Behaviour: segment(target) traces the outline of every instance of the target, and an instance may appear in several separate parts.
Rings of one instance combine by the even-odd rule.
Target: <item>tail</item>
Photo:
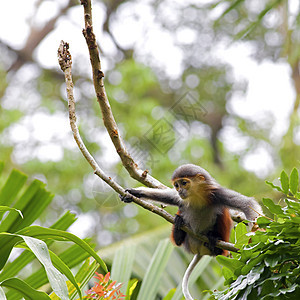
[[[191,295],[188,288],[188,281],[191,274],[197,264],[201,258],[202,257],[200,254],[196,254],[190,263],[184,275],[182,282],[182,288],[183,294],[186,300],[194,300],[194,299]]]

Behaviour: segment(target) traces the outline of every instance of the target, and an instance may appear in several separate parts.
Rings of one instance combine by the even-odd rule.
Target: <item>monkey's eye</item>
[[[179,188],[179,184],[176,182],[175,181],[174,186],[177,190]]]
[[[188,183],[186,180],[182,180],[181,184],[184,186]]]

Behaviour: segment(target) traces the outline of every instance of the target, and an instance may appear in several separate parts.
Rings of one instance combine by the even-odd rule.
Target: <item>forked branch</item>
[[[137,180],[148,187],[165,188],[163,184],[156,179],[149,175],[147,171],[140,169],[127,150],[124,142],[120,135],[120,133],[112,112],[105,89],[103,80],[104,74],[101,68],[101,63],[95,35],[93,31],[91,0],[80,0],[84,8],[84,12],[85,28],[82,30],[89,50],[89,54],[92,67],[93,81],[98,103],[99,103],[102,113],[103,121],[107,131],[124,166],[132,178]]]
[[[58,49],[58,58],[59,64],[65,76],[66,87],[67,93],[69,112],[69,118],[71,129],[73,133],[74,138],[80,150],[87,161],[93,169],[95,174],[98,176],[117,192],[119,194],[122,196],[129,196],[126,192],[124,188],[117,183],[110,177],[105,174],[93,157],[89,152],[82,140],[76,122],[75,102],[73,90],[74,85],[72,79],[72,60],[71,55],[69,51],[69,44],[62,41]],[[148,210],[162,217],[170,223],[174,223],[174,217],[164,210],[155,205],[130,195],[135,203]],[[218,241],[216,246],[222,249],[237,252],[238,250],[233,244],[222,241]],[[184,230],[192,236],[201,240],[205,242],[209,242],[207,237],[203,235],[197,236],[193,233],[189,227],[183,225],[182,229]]]
[[[104,124],[114,145],[116,150],[120,157],[122,163],[129,173],[131,177],[149,187],[162,188],[168,188],[145,171],[140,169],[128,152],[124,143],[120,135],[118,127],[115,120],[105,91],[103,78],[104,74],[101,68],[100,58],[95,35],[93,31],[91,7],[91,0],[81,0],[84,10],[85,28],[83,32],[89,50],[89,54],[92,68],[94,86],[98,102],[101,108]],[[68,43],[61,41],[58,51],[58,58],[60,66],[65,76],[67,95],[68,100],[70,125],[76,142],[83,155],[93,169],[95,174],[98,176],[122,196],[129,196],[124,189],[110,177],[106,175],[89,152],[82,140],[76,123],[75,102],[73,91],[72,72],[72,61]],[[135,203],[152,212],[159,215],[169,222],[174,224],[174,217],[162,209],[155,205],[132,196],[132,198]],[[237,252],[238,250],[233,244],[222,241],[218,241],[216,246],[222,249]],[[194,237],[205,242],[209,242],[207,237],[203,235],[197,236],[193,233],[189,227],[183,225],[182,229]]]

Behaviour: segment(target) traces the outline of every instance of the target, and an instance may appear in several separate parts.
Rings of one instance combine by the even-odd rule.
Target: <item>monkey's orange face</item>
[[[188,178],[178,178],[173,181],[173,184],[175,188],[178,192],[179,196],[187,201],[191,204],[199,206],[205,205],[208,201],[207,196],[209,187],[206,181],[206,178],[201,174],[197,174],[196,176]]]
[[[178,192],[181,198],[184,199],[188,197],[189,195],[189,190],[191,186],[191,180],[187,178],[179,178],[174,181],[173,184],[175,188]]]

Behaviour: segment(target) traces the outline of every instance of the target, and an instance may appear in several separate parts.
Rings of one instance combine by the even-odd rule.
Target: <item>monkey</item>
[[[213,256],[220,255],[228,256],[228,251],[216,247],[216,241],[221,240],[228,242],[232,226],[232,220],[229,211],[230,208],[238,210],[243,212],[250,225],[253,225],[257,217],[262,214],[262,210],[259,204],[253,198],[245,196],[235,191],[222,187],[206,170],[199,166],[192,164],[185,164],[178,167],[174,172],[171,178],[174,188],[160,189],[142,187],[125,189],[130,195],[121,197],[121,201],[128,202],[132,201],[131,195],[135,196],[142,199],[155,201],[164,204],[178,206],[178,212],[176,213],[171,235],[171,239],[175,245],[179,246],[183,245],[186,251],[195,255],[187,269],[183,278],[182,285],[183,294],[187,300],[193,299],[188,290],[188,280],[191,273],[196,265],[203,255],[209,255]],[[207,236],[209,243],[205,243],[193,237],[180,228],[184,225],[189,226],[194,234],[201,234]]]

